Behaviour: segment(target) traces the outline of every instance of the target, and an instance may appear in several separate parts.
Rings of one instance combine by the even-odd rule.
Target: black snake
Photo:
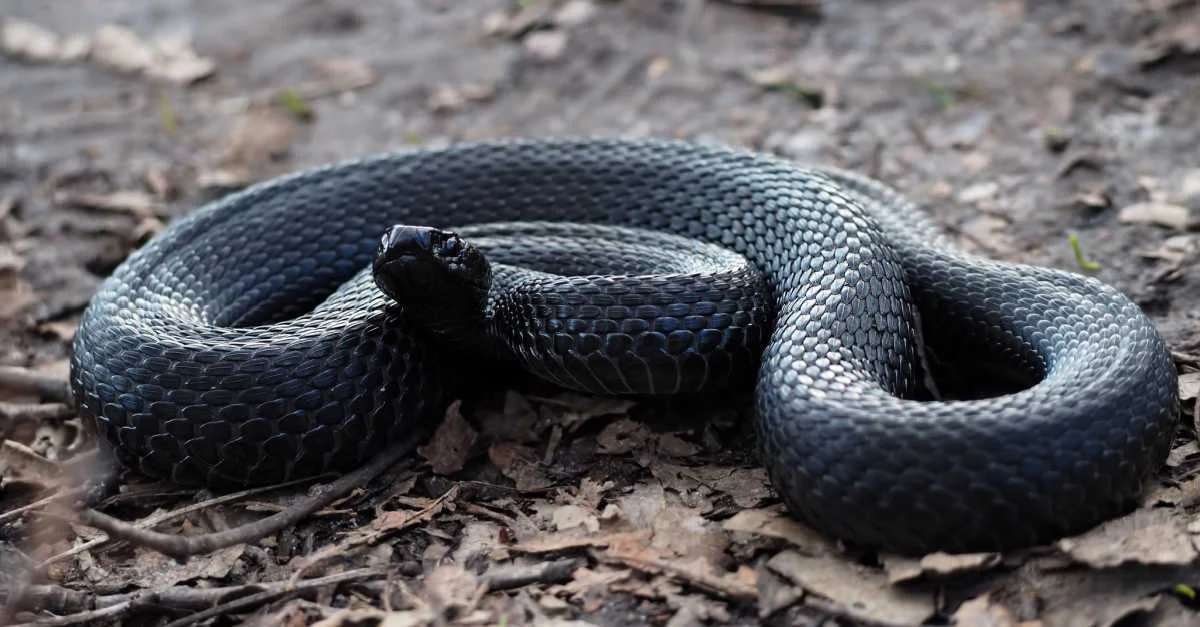
[[[1077,274],[982,259],[954,249],[915,206],[881,183],[836,170],[807,170],[768,156],[668,141],[565,140],[496,142],[390,154],[312,169],[231,194],[178,220],[121,264],[92,300],[75,338],[71,380],[78,406],[127,464],[186,485],[241,486],[351,468],[395,440],[424,438],[445,407],[464,340],[453,351],[455,325],[508,330],[513,349],[554,381],[578,387],[600,380],[600,392],[688,392],[698,376],[726,383],[757,362],[756,421],[762,461],[789,511],[812,526],[855,543],[901,551],[996,549],[1041,542],[1086,528],[1131,508],[1168,451],[1178,419],[1175,369],[1165,342],[1137,306],[1112,288]],[[464,241],[442,231],[387,231],[394,223],[469,230],[480,223],[556,220],[576,226],[575,244],[546,224],[524,246],[544,265],[529,274],[563,280],[537,301],[517,295],[505,309],[471,273],[457,274]],[[382,234],[387,244],[414,240],[429,255],[395,284],[433,302],[444,276],[459,276],[476,291],[445,288],[446,297],[489,307],[488,316],[450,314],[431,332],[424,321],[442,319],[435,301],[420,315],[382,294],[371,277]],[[930,401],[921,397],[920,347],[955,358],[967,375],[1004,369],[1030,382],[986,397]],[[744,279],[765,285],[762,293],[708,277],[708,260],[690,264],[682,238],[718,244],[750,261]],[[607,250],[588,237],[591,223],[663,233],[659,255]],[[589,263],[615,263],[617,275],[660,269],[632,287],[619,277],[555,277],[585,271]],[[532,280],[521,271],[508,269],[506,282]],[[637,236],[617,228],[615,243]]]

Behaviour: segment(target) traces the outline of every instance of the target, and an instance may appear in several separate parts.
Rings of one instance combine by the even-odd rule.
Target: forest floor
[[[1200,3],[1190,0],[843,0],[775,2],[662,1],[161,0],[5,0],[0,11],[0,364],[39,373],[42,388],[0,391],[5,440],[0,450],[0,581],[11,622],[156,624],[488,625],[915,624],[1090,626],[1200,625],[1200,455],[1190,429],[1200,380],[1200,220]],[[116,540],[42,501],[62,485],[61,461],[87,446],[63,396],[71,336],[92,293],[122,259],[171,220],[230,190],[307,166],[389,150],[495,138],[565,136],[658,136],[727,144],[860,171],[891,184],[924,206],[963,248],[991,257],[1091,274],[1131,295],[1152,317],[1175,351],[1186,417],[1176,446],[1141,509],[1072,539],[1014,554],[934,555],[919,559],[854,551],[786,517],[755,455],[746,406],[698,409],[513,390],[447,422],[414,459],[281,531],[177,561],[141,544]],[[127,474],[101,509],[128,522],[155,517],[157,529],[180,536],[225,529],[278,512],[306,495],[311,483],[218,500]]]

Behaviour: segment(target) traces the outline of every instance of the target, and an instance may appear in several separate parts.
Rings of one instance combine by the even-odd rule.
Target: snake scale
[[[352,468],[394,441],[426,438],[452,393],[456,354],[377,287],[370,273],[383,236],[395,223],[451,229],[495,222],[546,221],[636,229],[718,246],[746,260],[761,279],[761,300],[752,291],[706,297],[713,282],[670,287],[672,275],[704,276],[704,264],[690,268],[663,244],[663,259],[613,253],[633,268],[666,263],[664,288],[682,297],[682,304],[662,304],[641,288],[609,293],[602,278],[569,279],[580,287],[569,295],[491,316],[537,344],[548,379],[587,384],[577,373],[644,368],[667,373],[670,390],[685,389],[697,373],[727,378],[747,360],[735,344],[757,338],[763,345],[751,358],[759,452],[774,487],[794,517],[853,544],[905,552],[993,550],[1035,544],[1087,528],[1132,508],[1168,451],[1178,420],[1176,374],[1167,346],[1143,311],[1115,289],[1075,273],[990,260],[956,250],[917,207],[881,183],[843,171],[807,169],[768,155],[666,140],[503,140],[380,155],[294,173],[229,195],[178,219],[119,266],[93,297],[73,342],[72,385],[80,412],[129,466],[179,484],[236,487]],[[962,373],[984,372],[990,363],[1028,382],[995,394],[932,400],[922,396],[924,346],[959,359]],[[569,270],[604,245],[560,245],[553,231],[530,236],[528,248]],[[536,323],[518,318],[522,311],[549,317]],[[554,379],[554,366],[575,373]],[[728,344],[733,353],[707,353]]]

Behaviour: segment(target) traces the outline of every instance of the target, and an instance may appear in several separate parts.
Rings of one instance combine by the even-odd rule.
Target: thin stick
[[[229,530],[193,536],[181,536],[144,529],[89,508],[81,509],[77,514],[81,523],[104,531],[113,537],[155,550],[174,558],[181,560],[196,554],[211,552],[237,544],[253,542],[295,524],[359,486],[365,485],[389,467],[407,457],[412,448],[412,442],[406,439],[393,445],[359,468],[324,486],[315,494],[295,502],[285,510],[267,517]]]
[[[289,487],[312,481],[320,477],[312,477],[270,486],[265,486],[219,496],[169,511],[149,516],[132,524],[136,528],[147,528],[211,507],[266,492]],[[37,567],[39,571],[51,564],[92,549],[113,539],[108,537],[104,537],[89,541],[50,557],[41,562]],[[43,503],[46,499],[38,502]]]
[[[365,568],[297,582],[280,581],[211,588],[200,588],[188,586],[174,586],[158,590],[146,590],[129,593],[96,596],[53,585],[35,585],[22,588],[13,605],[24,608],[39,607],[52,612],[73,612],[68,615],[39,620],[27,625],[74,625],[122,615],[142,606],[156,605],[188,610],[194,609],[203,611],[171,623],[183,625],[210,617],[214,611],[221,613],[286,594],[299,594],[327,585],[382,577],[387,574],[379,568]],[[226,599],[232,599],[229,603],[221,603]]]

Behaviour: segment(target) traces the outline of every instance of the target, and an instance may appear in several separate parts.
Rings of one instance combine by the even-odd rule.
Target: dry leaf
[[[419,608],[405,611],[387,611],[376,609],[343,609],[335,611],[325,618],[311,623],[311,627],[356,627],[364,625],[378,625],[382,627],[429,627],[440,624],[438,616],[427,608]],[[288,626],[305,624],[311,617],[307,615],[309,607],[297,611],[297,617],[290,621],[279,612],[260,622],[265,625],[284,625]]]
[[[1151,201],[1133,204],[1122,209],[1118,214],[1118,220],[1122,223],[1149,223],[1181,230],[1187,229],[1192,223],[1189,209],[1183,206],[1162,202]]]
[[[149,193],[138,190],[120,190],[106,194],[59,192],[55,195],[55,201],[58,205],[127,213],[138,216],[146,216],[157,215],[165,217],[169,216],[168,208]]]
[[[724,531],[749,533],[782,539],[796,546],[803,554],[814,556],[835,554],[837,550],[835,542],[829,538],[796,521],[782,512],[766,509],[752,509],[740,511],[722,524]]]
[[[844,560],[832,557],[808,557],[794,551],[785,551],[771,558],[767,563],[767,567],[809,591],[829,599],[867,618],[883,622],[906,624],[920,624],[935,613],[935,605],[932,593],[924,593],[893,587],[882,573],[857,566]]]
[[[1165,464],[1167,467],[1174,468],[1183,464],[1193,456],[1200,455],[1200,443],[1194,440],[1192,440],[1174,447],[1169,454]]]
[[[125,72],[136,72],[144,70],[154,63],[156,55],[154,48],[139,37],[129,27],[113,24],[109,24],[99,28],[93,36],[92,59],[101,64]]]
[[[563,31],[552,30],[550,31],[536,31],[526,36],[523,41],[524,48],[530,57],[542,61],[552,61],[561,57],[566,48],[567,42],[567,34]]]
[[[1178,387],[1180,395],[1180,400],[1185,401],[1197,398],[1200,394],[1200,372],[1187,372],[1178,376]]]
[[[1129,515],[1105,523],[1081,535],[1058,541],[1058,548],[1076,561],[1095,568],[1107,568],[1129,563],[1148,565],[1187,565],[1198,559],[1198,553],[1186,529],[1187,523],[1181,512],[1162,508],[1138,509]]]
[[[37,301],[36,295],[29,284],[12,273],[0,273],[0,319],[10,319]]]
[[[68,62],[82,59],[88,55],[91,45],[89,38],[81,35],[63,37],[45,28],[31,22],[14,18],[6,18],[0,26],[0,51],[11,56],[37,62]]]
[[[180,85],[190,84],[213,74],[217,68],[212,59],[199,56],[192,47],[190,41],[183,37],[161,38],[154,42],[145,41],[129,28],[121,25],[109,24],[98,29],[92,39],[92,58],[99,63],[123,72],[139,72],[150,78]]]
[[[502,411],[479,411],[476,416],[483,436],[489,441],[513,442],[525,444],[534,443],[541,440],[535,428],[538,418],[537,413],[526,398],[515,391],[509,390],[505,396],[505,402]]]
[[[941,552],[935,552],[917,559],[889,554],[881,556],[890,582],[894,584],[932,576],[937,577],[966,573],[986,571],[1001,564],[1002,556],[998,553],[951,554]]]
[[[444,614],[464,611],[473,606],[476,600],[479,587],[475,574],[460,567],[451,565],[440,565],[424,577],[424,593],[421,597],[432,607]]]
[[[521,492],[537,492],[553,486],[554,482],[546,473],[535,450],[515,443],[499,442],[488,447],[488,456],[492,463],[496,465],[503,474],[514,482],[516,489]]]
[[[364,60],[356,58],[337,58],[333,59],[320,59],[313,62],[314,67],[330,81],[335,88],[346,90],[362,88],[374,84],[377,80],[378,76],[376,71]]]
[[[676,434],[660,434],[657,439],[658,444],[657,451],[660,454],[668,457],[681,458],[694,456],[703,450],[701,446],[683,439]]]
[[[685,493],[704,486],[717,492],[728,494],[739,507],[744,508],[758,507],[763,501],[773,496],[765,468],[741,468],[698,466],[692,467],[673,464],[656,459],[651,461],[650,470],[665,486],[681,493]]]
[[[635,529],[646,529],[651,527],[655,519],[666,507],[666,496],[662,485],[639,483],[634,488],[632,492],[619,497],[616,501],[622,519]]]
[[[207,553],[190,556],[185,563],[181,563],[156,551],[142,548],[135,549],[135,556],[132,567],[131,583],[143,588],[169,587],[182,582],[200,579],[211,579],[218,580],[226,578],[245,552],[246,544],[239,544]]]
[[[978,597],[964,602],[953,615],[954,623],[957,627],[1017,627],[1018,623],[1014,615],[1002,605],[992,604],[988,594],[984,594]]]
[[[461,415],[461,400],[456,400],[447,407],[444,419],[428,442],[418,447],[417,452],[421,457],[427,460],[435,473],[441,475],[449,475],[461,471],[470,457],[471,449],[479,435]]]
[[[565,531],[582,527],[587,533],[596,533],[600,527],[598,516],[595,511],[575,505],[564,505],[556,508],[552,515],[552,521],[556,530]]]
[[[595,15],[596,7],[592,0],[567,0],[554,14],[551,21],[556,24],[568,28],[578,26],[588,21]]]
[[[500,526],[493,522],[488,521],[470,520],[458,535],[458,543],[452,554],[454,564],[464,565],[481,556],[486,555],[495,549],[502,546],[500,539]]]
[[[715,529],[714,525],[691,509],[675,506],[669,506],[656,517],[652,527],[655,532],[650,545],[659,550],[661,555],[672,555],[690,560],[699,560],[705,564],[708,572],[717,573],[725,559],[725,551],[731,541],[726,534]]]
[[[0,243],[0,273],[7,274],[14,274],[21,271],[25,266],[25,259],[15,251],[11,244],[4,243]]]
[[[563,426],[567,433],[574,432],[592,419],[609,416],[625,416],[637,402],[628,399],[617,397],[591,396],[570,392],[566,392],[550,398],[531,397],[531,399],[543,404],[543,410],[550,414],[554,422]]]
[[[233,127],[222,143],[218,160],[223,169],[251,168],[265,163],[274,158],[281,157],[289,152],[297,134],[297,129],[292,116],[278,109],[267,107],[261,107],[249,110]]]
[[[596,438],[599,454],[618,455],[626,454],[645,446],[651,439],[651,432],[646,425],[627,418],[623,418],[605,426]]]
[[[544,535],[529,541],[507,547],[511,552],[535,554],[560,552],[573,549],[607,547],[614,543],[630,543],[643,545],[651,539],[652,533],[649,529],[630,532],[620,532],[580,537],[576,535],[556,533]]]

